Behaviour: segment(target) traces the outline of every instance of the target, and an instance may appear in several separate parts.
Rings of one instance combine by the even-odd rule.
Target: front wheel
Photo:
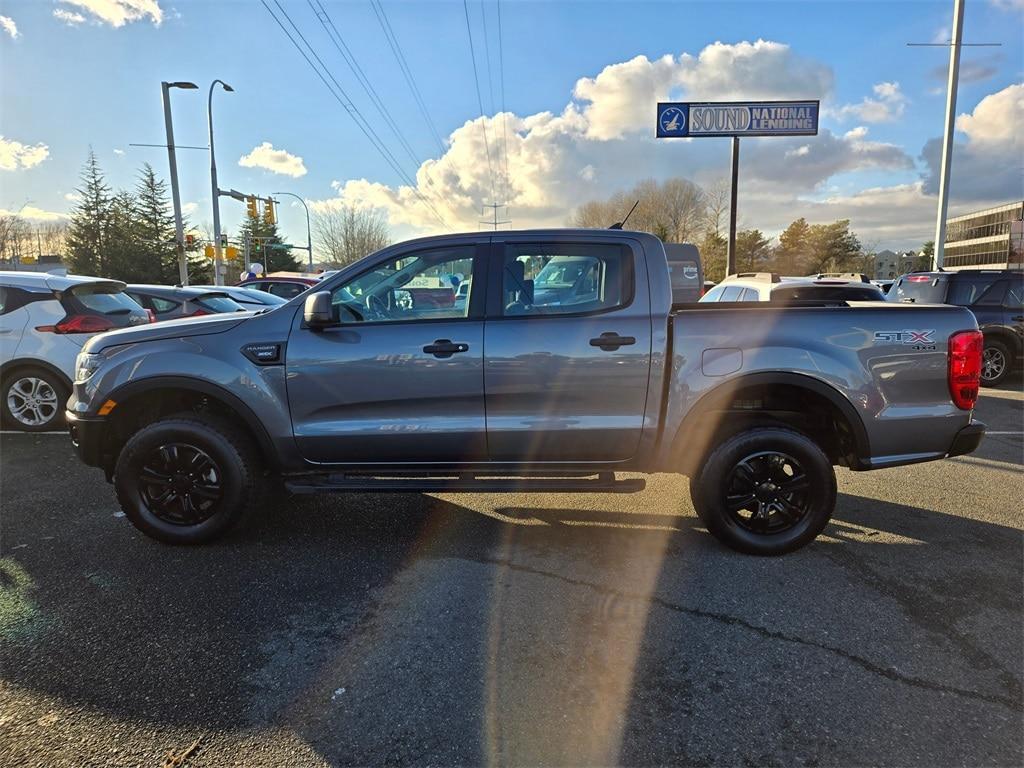
[[[824,529],[831,517],[836,503],[836,480],[832,465],[820,447],[805,435],[785,428],[763,427],[741,432],[727,439],[710,454],[700,471],[690,482],[691,494],[696,511],[711,533],[728,546],[744,553],[760,555],[779,555],[798,549],[812,540]]]
[[[114,483],[118,499],[126,516],[135,527],[154,539],[171,544],[192,544],[208,542],[222,535],[246,515],[255,504],[257,471],[255,459],[244,436],[229,424],[209,418],[184,414],[163,419],[146,426],[130,438],[120,453],[116,466]]]
[[[3,420],[10,427],[29,432],[38,432],[57,429],[63,426],[63,409],[70,394],[66,385],[58,376],[45,369],[32,367],[20,369],[6,377],[3,382],[1,407]]]

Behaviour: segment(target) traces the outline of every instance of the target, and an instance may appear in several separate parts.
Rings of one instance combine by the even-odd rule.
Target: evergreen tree
[[[94,152],[90,148],[89,155],[81,175],[81,186],[75,190],[81,198],[72,213],[67,236],[67,247],[69,263],[74,273],[84,275],[108,276],[107,267],[105,235],[111,210],[110,188],[106,183]]]
[[[248,236],[250,243],[250,261],[262,264],[266,273],[281,271],[301,271],[301,266],[289,249],[273,247],[283,244],[275,221],[269,220],[267,216],[246,217],[239,234],[239,239],[243,244]],[[231,277],[231,272],[237,265],[239,269],[244,266],[240,261],[238,265],[228,264],[229,273],[226,277]]]
[[[139,235],[138,210],[134,196],[128,191],[123,190],[118,192],[111,198],[108,214],[105,221],[104,236],[105,266],[103,276],[133,283],[159,282],[159,273],[153,274],[148,270],[145,259],[139,257],[143,249]]]
[[[860,271],[860,259],[861,245],[856,235],[849,230],[849,220],[839,220],[830,224],[817,224],[811,226],[808,234],[811,256],[809,273],[836,271]]]
[[[810,227],[803,217],[793,221],[779,237],[779,246],[776,251],[775,271],[787,275],[798,275],[805,274],[810,258]]]
[[[715,231],[707,231],[699,245],[699,251],[702,261],[705,279],[718,282],[726,277],[727,240]]]
[[[765,237],[759,229],[738,231],[736,237],[736,271],[749,271],[754,272],[770,270],[772,266],[770,262],[772,255],[769,239]]]
[[[179,280],[178,260],[176,251],[174,219],[167,196],[167,184],[157,177],[152,167],[147,163],[142,166],[136,190],[136,231],[139,251],[137,257],[136,270],[142,281],[169,284],[176,284]]]

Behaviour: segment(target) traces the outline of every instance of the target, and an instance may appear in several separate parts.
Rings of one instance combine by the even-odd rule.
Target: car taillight
[[[156,315],[152,309],[147,308],[146,311],[149,323],[156,323]]]
[[[211,312],[201,307],[189,315],[190,317],[194,317],[208,315],[212,314]]]
[[[954,404],[960,409],[969,410],[973,408],[978,397],[982,364],[983,334],[977,330],[955,332],[950,338],[948,345],[948,386]]]
[[[933,279],[929,276],[923,276],[912,276],[905,278],[909,282],[913,282],[917,283],[922,282],[928,282]]]
[[[96,315],[72,315],[66,317],[55,325],[36,326],[36,331],[49,332],[61,334],[92,333],[104,332],[115,328],[114,324],[107,318]]]

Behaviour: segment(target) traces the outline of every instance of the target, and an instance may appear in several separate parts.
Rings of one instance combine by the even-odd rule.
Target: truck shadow
[[[784,559],[739,556],[716,543],[687,507],[664,514],[623,510],[506,506],[482,511],[431,495],[397,494],[386,496],[347,495],[291,501],[220,544],[196,548],[161,547],[124,526],[98,528],[91,540],[69,544],[64,570],[54,572],[25,558],[21,573],[5,575],[6,587],[29,605],[28,619],[4,637],[0,675],[8,683],[115,716],[206,731],[276,724],[289,727],[329,763],[430,762],[613,762],[634,755],[656,763],[670,760],[682,735],[659,733],[654,721],[671,711],[736,707],[738,692],[696,689],[700,660],[691,658],[668,676],[663,665],[682,651],[670,637],[682,619],[689,644],[706,649],[725,625],[704,615],[796,616],[786,632],[805,631],[804,610],[820,631],[837,638],[865,632],[855,611],[818,613],[823,588],[834,585],[836,600],[850,599],[853,609],[882,595],[896,602],[898,620],[916,631],[956,636],[955,623],[979,610],[1021,610],[1015,582],[1023,549],[1019,531],[990,523],[844,494],[825,539]],[[953,637],[977,667],[995,663],[974,637]],[[1020,696],[1010,674],[1003,696]],[[757,667],[755,652],[737,668]]]

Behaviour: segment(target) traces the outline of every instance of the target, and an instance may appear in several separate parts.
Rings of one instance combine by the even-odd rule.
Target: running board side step
[[[286,489],[293,494],[313,494],[329,492],[465,492],[488,493],[561,492],[633,493],[641,491],[647,486],[644,478],[615,479],[614,473],[608,472],[584,477],[506,477],[483,474],[464,473],[456,475],[436,476],[367,475],[339,473],[295,478],[285,481]]]

